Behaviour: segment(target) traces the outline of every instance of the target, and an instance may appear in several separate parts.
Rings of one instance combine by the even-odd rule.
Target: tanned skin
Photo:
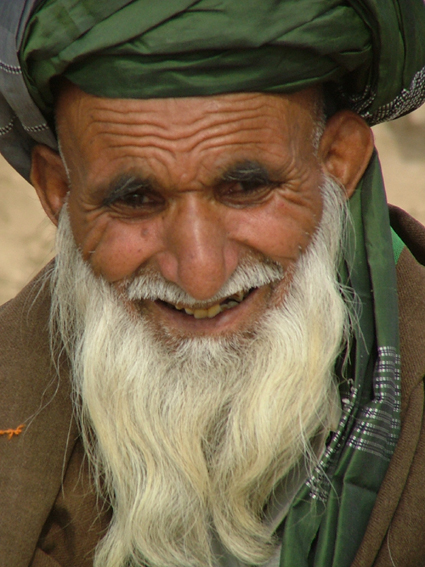
[[[46,213],[55,224],[63,205],[67,200],[74,238],[93,271],[118,287],[143,268],[158,271],[168,280],[175,283],[197,300],[204,301],[216,294],[245,257],[264,258],[282,264],[287,275],[279,285],[258,288],[236,307],[212,318],[200,320],[152,301],[144,301],[143,310],[157,324],[173,331],[190,335],[219,335],[242,330],[259,319],[267,306],[282,300],[296,261],[309,244],[321,218],[322,198],[319,188],[326,173],[337,180],[348,198],[352,195],[370,159],[373,149],[372,131],[359,116],[349,111],[341,111],[328,120],[318,149],[314,147],[319,90],[313,88],[289,95],[249,93],[187,98],[139,100],[102,98],[86,94],[74,85],[68,84],[62,89],[57,106],[57,126],[66,167],[57,153],[45,146],[36,146],[33,152],[32,180]]]

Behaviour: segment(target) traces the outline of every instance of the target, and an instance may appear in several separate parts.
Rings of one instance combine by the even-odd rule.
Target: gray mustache
[[[247,292],[251,289],[278,282],[284,278],[284,269],[280,264],[267,260],[256,260],[250,259],[241,262],[228,280],[217,294],[207,300],[201,301],[194,298],[176,284],[167,280],[158,272],[147,271],[138,275],[127,285],[126,292],[129,299],[133,301],[141,300],[162,301],[173,304],[183,304],[189,307],[195,306],[201,308],[220,302],[241,291]]]

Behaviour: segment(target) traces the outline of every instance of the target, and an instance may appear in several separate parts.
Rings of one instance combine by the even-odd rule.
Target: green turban
[[[420,0],[0,0],[0,151],[23,176],[29,178],[32,146],[38,142],[57,148],[52,119],[55,77],[65,76],[88,93],[102,96],[124,98],[179,97],[248,91],[291,92],[321,83],[330,84],[338,102],[363,116],[371,125],[396,118],[415,109],[425,101],[425,3]]]
[[[423,0],[176,0],[108,0],[47,0],[39,5],[29,21],[20,52],[20,59],[29,93],[45,114],[51,112],[53,104],[51,81],[54,77],[65,76],[85,91],[100,96],[124,98],[147,98],[206,95],[245,91],[292,92],[317,84],[332,81],[347,107],[361,113],[371,124],[392,118],[411,110],[425,98],[425,41],[425,10]]]

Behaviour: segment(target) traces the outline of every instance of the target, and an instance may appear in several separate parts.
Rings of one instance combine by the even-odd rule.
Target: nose
[[[225,220],[221,214],[218,206],[196,195],[188,194],[174,208],[173,212],[168,215],[165,224],[164,247],[163,251],[158,257],[159,269],[165,278],[177,284],[195,299],[202,300],[207,300],[218,292],[231,275],[237,266],[238,260],[237,245],[230,239]]]

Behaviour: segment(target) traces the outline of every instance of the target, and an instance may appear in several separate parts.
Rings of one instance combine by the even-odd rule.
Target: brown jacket
[[[0,430],[10,433],[0,435],[0,567],[88,567],[92,565],[93,549],[109,521],[108,513],[98,513],[81,445],[73,418],[67,367],[64,361],[59,362],[59,380],[50,355],[48,336],[48,316],[50,301],[48,288],[39,277],[25,288],[17,297],[0,309],[0,331],[2,339],[0,359]],[[401,211],[393,208],[391,212],[392,224],[412,253],[405,249],[402,253],[397,266],[400,312],[402,375],[402,432],[371,516],[365,536],[352,567],[425,567],[425,427],[423,423],[425,360],[425,268],[418,263],[425,264],[425,229]],[[21,424],[26,425],[20,434],[18,428]]]

